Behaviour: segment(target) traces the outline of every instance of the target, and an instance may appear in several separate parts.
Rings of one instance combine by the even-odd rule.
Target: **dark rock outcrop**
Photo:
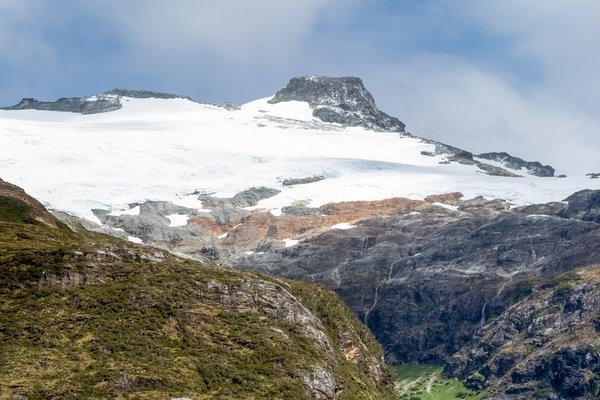
[[[564,200],[569,203],[566,208],[560,212],[560,216],[567,218],[576,218],[585,221],[591,221],[600,223],[600,191],[596,190],[582,190],[570,196]]]
[[[512,305],[497,318],[481,326],[472,340],[458,352],[452,356],[445,369],[446,374],[464,379],[470,387],[477,389],[485,387],[489,398],[524,399],[529,398],[596,399],[600,392],[600,386],[597,378],[600,372],[600,356],[598,352],[598,308],[600,304],[600,267],[591,266],[547,279],[528,281],[529,293],[521,300]]]
[[[526,170],[528,174],[541,177],[553,177],[555,170],[551,166],[542,164],[536,161],[532,162],[528,162],[504,152],[498,153],[494,152],[475,155],[465,150],[425,138],[421,138],[425,143],[429,143],[435,145],[435,152],[422,152],[423,155],[431,156],[438,155],[446,155],[446,160],[442,163],[447,163],[454,162],[466,165],[472,165],[476,166],[487,174],[497,176],[515,177],[522,176],[506,169],[483,162],[480,159],[498,162],[502,164],[507,168],[514,170]]]
[[[162,99],[183,98],[192,101],[192,98],[180,96],[173,94],[142,90],[113,89],[104,93],[94,96],[83,98],[78,97],[66,98],[61,98],[52,102],[39,101],[32,98],[23,98],[17,105],[0,108],[4,110],[38,110],[47,111],[70,112],[84,114],[94,114],[115,111],[122,108],[121,100],[123,97],[138,98],[157,98]]]
[[[202,201],[204,208],[227,207],[237,207],[242,208],[247,207],[256,206],[260,200],[266,199],[274,196],[281,192],[280,190],[266,187],[252,187],[236,194],[231,198],[219,198],[208,195],[200,195],[198,199]]]
[[[454,162],[466,165],[470,165],[477,166],[480,170],[489,175],[495,176],[516,177],[521,176],[503,168],[495,166],[476,160],[471,152],[435,141],[429,139],[421,138],[426,143],[433,144],[435,147],[435,152],[423,152],[420,154],[428,156],[443,155],[445,156],[445,160],[439,163],[447,164]]]
[[[528,174],[543,177],[554,177],[555,169],[548,165],[543,165],[539,162],[535,161],[531,162],[522,159],[511,155],[505,152],[490,152],[476,155],[476,157],[487,160],[499,162],[508,168],[517,170],[526,169]]]
[[[69,98],[61,98],[53,102],[45,102],[30,98],[24,98],[17,105],[1,108],[5,110],[36,110],[49,111],[70,112],[84,114],[93,114],[114,111],[122,107],[120,100],[117,96],[106,96],[101,95],[91,98],[81,98],[77,97]]]
[[[361,78],[349,77],[304,76],[292,78],[286,87],[278,91],[269,102],[274,104],[279,102],[294,101],[308,102],[313,111],[313,115],[325,122],[336,123],[346,126],[359,126],[374,130],[383,131],[404,132],[405,124],[397,119],[382,112],[378,109],[372,96],[364,86]]]
[[[282,183],[283,186],[291,186],[295,185],[304,184],[314,183],[325,179],[325,177],[321,176],[309,176],[311,177],[297,178],[292,178],[284,179]]]
[[[567,207],[567,204],[560,202],[552,202],[544,204],[535,204],[523,207],[518,210],[520,212],[525,214],[534,215],[539,215],[560,216]]]
[[[159,92],[146,90],[142,90],[120,89],[116,88],[106,92],[104,94],[110,95],[114,95],[120,97],[125,97],[143,99],[147,98],[168,99],[174,99],[179,98],[188,100],[193,101],[190,97],[169,93]]]

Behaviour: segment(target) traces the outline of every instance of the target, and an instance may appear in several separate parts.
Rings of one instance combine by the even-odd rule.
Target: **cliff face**
[[[84,231],[74,232],[62,224],[39,220],[30,204],[38,204],[17,188],[0,192],[0,382],[0,398],[95,398],[136,397],[303,398],[340,399],[358,395],[367,398],[393,398],[390,373],[384,363],[381,349],[370,334],[332,292],[313,285],[249,273],[237,272],[174,256],[169,253],[148,247],[141,247],[107,236]]]
[[[252,255],[237,262],[237,266],[285,276],[322,282],[336,291],[350,307],[371,329],[384,347],[388,361],[394,363],[415,361],[447,364],[446,374],[464,379],[473,388],[488,388],[491,398],[527,398],[535,393],[570,398],[594,398],[598,385],[593,378],[598,371],[596,350],[598,345],[596,302],[599,295],[595,266],[600,258],[600,224],[594,222],[597,211],[596,191],[584,191],[569,197],[568,204],[553,203],[510,210],[506,202],[477,199],[463,201],[456,194],[432,199],[443,203],[413,203],[413,208],[391,210],[385,215],[364,220],[351,229],[334,229],[306,240],[292,247]]]
[[[597,398],[600,394],[600,383],[598,377],[600,373],[600,316],[598,311],[600,304],[600,267],[595,265],[558,275],[550,279],[536,279],[522,283],[529,293],[525,298],[512,305],[497,318],[480,326],[471,342],[451,357],[445,371],[448,375],[460,377],[473,389],[487,387],[489,398]]]

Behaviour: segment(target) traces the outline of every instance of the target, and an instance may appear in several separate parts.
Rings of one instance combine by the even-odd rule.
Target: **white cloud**
[[[400,117],[415,134],[432,138],[477,152],[486,151],[509,151],[515,155],[548,163],[567,173],[579,173],[600,170],[597,156],[600,146],[596,139],[600,128],[600,117],[596,111],[600,100],[600,31],[600,3],[593,0],[566,2],[558,0],[492,0],[483,2],[475,0],[441,0],[418,16],[423,22],[423,29],[442,23],[468,26],[466,33],[484,36],[491,45],[474,52],[464,51],[459,46],[450,53],[444,47],[436,53],[423,53],[415,49],[400,60],[388,60],[381,69],[373,68],[370,74],[377,102],[389,112]],[[417,39],[427,33],[418,31],[414,35]],[[446,22],[439,18],[447,14]]]
[[[527,1],[509,0],[478,1],[468,0],[463,3],[464,11],[473,17],[479,24],[487,30],[510,39],[512,43],[511,49],[513,56],[536,62],[539,66],[543,79],[543,89],[574,102],[579,109],[596,109],[597,102],[600,98],[600,76],[597,72],[600,68],[600,25],[600,2],[593,0],[580,0],[568,2],[560,0],[531,0]]]
[[[52,47],[44,38],[40,28],[39,23],[43,14],[43,5],[36,2],[26,2],[14,0],[3,0],[0,4],[0,60],[13,66],[17,66],[21,69],[37,68],[39,63],[50,62],[54,61],[54,53]]]
[[[204,58],[209,63],[211,58],[227,63],[237,63],[241,66],[254,65],[275,65],[295,56],[294,52],[306,35],[310,34],[317,16],[328,9],[332,3],[326,0],[304,0],[300,2],[292,0],[230,0],[210,1],[180,0],[169,2],[158,0],[121,0],[95,3],[96,10],[113,24],[118,31],[122,32],[124,43],[129,46],[132,59],[143,60],[159,66],[172,66],[186,62],[201,63]]]
[[[600,129],[598,119],[585,113],[569,110],[554,101],[548,101],[535,95],[529,96],[510,86],[505,80],[458,59],[436,55],[423,55],[404,63],[388,67],[374,76],[380,77],[372,81],[376,97],[387,111],[398,116],[408,124],[407,129],[416,135],[431,138],[475,152],[506,151],[516,156],[551,164],[561,172],[580,173],[598,169],[596,153],[599,149],[594,140],[594,136]]]

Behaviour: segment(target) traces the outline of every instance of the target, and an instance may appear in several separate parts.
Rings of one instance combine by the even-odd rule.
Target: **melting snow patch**
[[[245,251],[244,254],[249,255],[251,255],[255,253],[254,251]]]
[[[189,216],[187,215],[172,214],[166,216],[170,221],[170,227],[176,227],[188,225],[187,224]]]
[[[198,198],[198,194],[193,194],[191,195],[187,195],[176,199],[172,201],[173,204],[182,206],[184,207],[197,209],[201,212],[210,212],[210,210],[203,209],[202,202]]]
[[[279,216],[283,215],[282,209],[280,207],[278,208],[273,208],[268,211],[274,216]]]
[[[329,229],[339,229],[343,230],[355,228],[356,226],[357,225],[352,225],[348,223],[339,223],[334,225]]]
[[[135,206],[135,207],[125,210],[114,210],[108,215],[115,216],[128,215],[139,216],[140,212],[140,206]]]
[[[139,244],[143,243],[142,239],[132,236],[128,236],[127,239],[131,242]]]
[[[287,239],[283,239],[283,241],[285,245],[286,248],[289,247],[296,245],[299,241],[299,240],[288,238]]]
[[[218,236],[218,239],[223,239],[227,237],[228,236],[228,232],[226,232]]]
[[[448,209],[449,210],[456,211],[458,210],[458,206],[454,206],[438,202],[435,202],[431,204],[433,205]]]

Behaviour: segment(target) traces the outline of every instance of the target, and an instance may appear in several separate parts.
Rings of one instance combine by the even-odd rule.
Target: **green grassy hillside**
[[[465,387],[461,382],[454,378],[452,379],[444,378],[442,374],[442,366],[418,364],[407,364],[395,367],[396,383],[400,395],[399,399],[414,400],[453,400],[457,399],[472,400],[478,400],[482,398],[483,393],[473,391]]]
[[[227,270],[180,258],[152,248],[142,247],[100,234],[73,231],[61,224],[52,226],[31,217],[27,202],[0,195],[0,399],[79,399],[83,398],[162,399],[173,397],[238,399],[293,398],[385,399],[394,398],[391,375],[383,363],[381,349],[370,334],[332,292],[314,285]]]

